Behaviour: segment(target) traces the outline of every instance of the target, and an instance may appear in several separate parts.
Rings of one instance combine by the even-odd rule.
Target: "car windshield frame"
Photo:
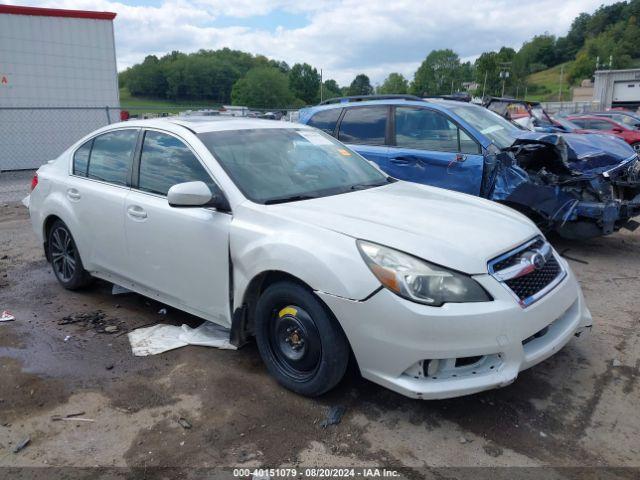
[[[451,111],[487,138],[497,147],[501,150],[511,146],[523,129],[491,110],[478,105],[463,105],[451,107]],[[488,123],[483,126],[478,124],[479,117]],[[504,129],[505,135],[499,135],[496,133]],[[487,125],[492,122],[494,125]]]
[[[287,128],[250,128],[221,130],[197,133],[198,138],[215,159],[233,183],[247,199],[255,203],[266,205],[291,202],[332,196],[385,185],[397,181],[381,171],[360,155],[332,137],[319,130],[300,126]],[[296,148],[294,141],[306,143],[303,148],[316,148],[327,157],[325,162],[321,163],[316,162],[316,167],[331,168],[337,165],[337,161],[359,163],[352,165],[345,164],[342,170],[336,169],[336,180],[341,174],[350,173],[364,173],[352,181],[327,185],[322,188],[302,188],[290,191],[283,195],[258,196],[252,189],[255,185],[250,185],[250,178],[242,175],[242,167],[246,169],[249,164],[245,162],[238,162],[235,156],[248,155],[256,143],[256,139],[247,139],[243,142],[237,142],[239,136],[263,138],[271,134],[273,137],[296,134],[290,138],[291,147]],[[288,166],[304,166],[304,158],[291,159],[295,161]],[[274,168],[283,167],[287,162],[274,162]],[[287,176],[300,174],[293,171],[283,171]],[[306,185],[305,181],[294,185]],[[226,138],[227,144],[223,144]]]

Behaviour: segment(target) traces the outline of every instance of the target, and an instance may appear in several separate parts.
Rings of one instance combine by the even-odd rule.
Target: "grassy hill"
[[[558,101],[559,97],[560,79],[561,67],[564,67],[563,84],[563,101],[571,101],[571,96],[570,85],[568,81],[568,71],[571,67],[572,62],[567,62],[560,65],[555,66],[548,69],[531,74],[527,78],[528,91],[527,92],[527,100],[542,101]]]
[[[120,88],[120,104],[122,108],[128,110],[131,114],[156,113],[177,113],[193,107],[217,108],[221,105],[211,102],[205,101],[172,101],[164,99],[158,99],[139,97],[133,97],[126,88]]]

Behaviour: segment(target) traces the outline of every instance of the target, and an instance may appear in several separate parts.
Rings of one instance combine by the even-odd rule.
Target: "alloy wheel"
[[[52,232],[51,239],[51,259],[53,268],[57,276],[64,282],[70,282],[76,272],[76,253],[74,244],[70,234],[65,228],[58,227]]]

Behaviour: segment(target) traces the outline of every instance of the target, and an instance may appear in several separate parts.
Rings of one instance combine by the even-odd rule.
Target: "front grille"
[[[543,296],[564,278],[566,273],[557,259],[550,245],[540,236],[511,251],[489,262],[489,273],[506,287],[517,299],[521,306],[527,307]],[[546,260],[542,266],[533,261],[536,255],[542,255]]]
[[[504,282],[516,295],[519,299],[524,300],[536,294],[542,290],[554,280],[561,272],[561,268],[556,259],[552,255],[543,267],[528,274]]]

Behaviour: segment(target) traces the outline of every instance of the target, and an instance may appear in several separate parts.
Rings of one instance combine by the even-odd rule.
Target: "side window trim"
[[[437,110],[422,106],[406,105],[408,106],[400,105],[392,105],[392,113],[389,118],[393,117],[392,120],[392,127],[391,131],[392,135],[388,144],[388,146],[396,148],[409,148],[407,147],[398,147],[397,143],[395,126],[396,122],[396,108],[412,108],[426,110],[442,116],[448,121],[455,125],[457,129],[457,133],[458,153],[460,153],[461,148],[460,131],[462,131],[475,143],[478,148],[477,152],[473,154],[482,155],[482,146],[472,135],[453,118]],[[450,153],[449,151],[444,153]]]
[[[132,171],[135,160],[136,151],[134,147],[130,164],[130,169],[127,178],[127,185],[121,185],[114,183],[104,181],[89,177],[89,171],[94,144],[95,139],[103,135],[117,131],[130,130],[134,130],[138,132],[138,140],[142,129],[139,127],[123,127],[121,128],[116,128],[101,132],[91,137],[77,147],[73,152],[71,158],[69,175],[87,180],[110,185],[121,188],[131,188],[131,179]],[[85,175],[77,175],[74,171],[74,161],[77,151],[88,142],[92,142],[89,153]]]
[[[166,198],[166,195],[151,192],[139,189],[139,174],[143,143],[147,132],[152,131],[161,133],[175,138],[184,144],[195,157],[221,194],[226,198],[228,197],[215,176],[194,149],[189,142],[177,134],[160,128],[145,128],[147,127],[141,129],[141,133],[139,139],[139,145],[140,149],[136,153],[133,166],[134,170],[134,182],[132,182],[131,188],[137,192],[162,198]]]

